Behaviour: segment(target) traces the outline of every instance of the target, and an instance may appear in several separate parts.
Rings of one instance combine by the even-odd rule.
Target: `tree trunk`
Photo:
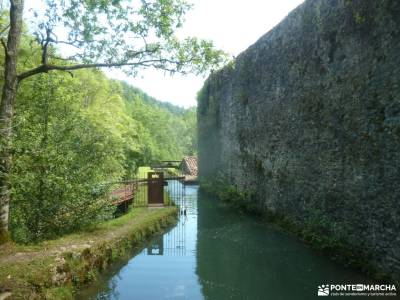
[[[7,45],[3,45],[5,49],[5,60],[4,83],[0,107],[0,244],[8,235],[9,212],[10,200],[10,181],[9,181],[12,159],[11,148],[12,126],[12,121],[13,117],[18,84],[17,73],[17,66],[18,52],[23,19],[23,12],[24,0],[10,0],[10,27],[8,35]]]

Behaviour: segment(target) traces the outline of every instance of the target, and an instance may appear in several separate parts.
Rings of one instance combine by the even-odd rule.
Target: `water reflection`
[[[156,237],[139,253],[132,259],[119,268],[116,272],[109,274],[96,286],[80,293],[78,299],[203,299],[199,282],[196,271],[197,215],[197,187],[185,187],[183,197],[174,194],[175,190],[180,194],[183,190],[169,185],[171,196],[182,208],[179,221],[175,227],[164,235]]]
[[[239,214],[206,195],[198,194],[197,187],[187,187],[182,202],[178,203],[183,207],[178,224],[171,230],[162,236],[155,237],[143,250],[132,259],[114,267],[97,285],[81,293],[77,299],[223,299],[317,299],[317,287],[322,284],[345,283],[368,283],[367,279],[355,272],[337,265],[309,248],[298,240],[248,216]]]
[[[198,204],[197,272],[201,283],[203,296],[207,299],[295,299],[301,300],[318,299],[317,292],[317,287],[322,284],[361,283],[369,283],[368,279],[354,271],[345,268],[334,263],[324,256],[311,249],[294,237],[247,215],[241,215],[206,195],[200,194]]]
[[[162,236],[158,238],[154,240],[153,240],[147,248],[147,255],[163,255],[164,253],[164,244],[163,242],[164,240]]]

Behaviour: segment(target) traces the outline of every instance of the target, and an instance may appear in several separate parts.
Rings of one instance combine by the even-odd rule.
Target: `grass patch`
[[[150,172],[154,172],[154,171],[151,167],[147,166],[143,166],[138,168],[137,175],[138,179],[147,179],[147,174]]]
[[[45,241],[35,245],[19,245],[8,243],[0,247],[0,293],[10,291],[15,299],[73,299],[74,292],[81,287],[95,280],[100,272],[105,269],[113,262],[130,254],[133,248],[138,248],[149,238],[153,235],[159,233],[167,227],[175,223],[177,218],[177,209],[173,207],[158,209],[135,208],[122,217],[93,226],[79,232],[65,236],[55,240]]]

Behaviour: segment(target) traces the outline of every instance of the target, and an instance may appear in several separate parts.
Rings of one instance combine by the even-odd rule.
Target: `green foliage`
[[[82,108],[82,90],[76,89],[76,79],[54,74],[35,77],[24,85],[19,96],[17,110],[14,143],[14,165],[12,177],[13,194],[12,217],[11,225],[14,239],[27,242],[51,237],[74,230],[95,220],[101,220],[111,216],[112,209],[106,199],[93,192],[93,188],[99,183],[120,178],[124,171],[120,162],[123,158],[122,140],[119,135],[113,133],[108,123],[96,121],[95,113]]]
[[[186,110],[156,101],[152,98],[134,88],[124,84],[123,86],[124,92],[124,96],[128,104],[132,118],[138,121],[143,129],[141,135],[146,140],[142,143],[145,148],[143,150],[144,155],[140,165],[147,165],[153,160],[180,160],[183,156],[195,154],[197,146],[196,112],[194,108]]]
[[[40,65],[64,65],[52,51],[55,45],[62,45],[69,48],[70,57],[71,61],[87,64],[116,64],[130,74],[136,74],[140,68],[153,67],[171,72],[189,73],[187,72],[203,73],[224,63],[226,56],[222,51],[215,49],[212,42],[191,37],[179,41],[175,33],[182,25],[184,21],[184,16],[191,7],[185,0],[121,1],[117,0],[92,0],[88,1],[76,0],[57,1],[53,0],[43,0],[40,9],[30,11],[29,29],[39,44],[43,45],[42,49],[47,57]]]
[[[222,51],[215,49],[212,42],[191,37],[179,41],[175,34],[190,6],[185,0],[124,1],[116,0],[67,0],[63,1],[43,0],[37,8],[24,13],[23,1],[12,3],[7,14],[3,13],[0,17],[1,39],[6,41],[8,68],[4,69],[4,76],[0,80],[6,83],[3,95],[0,116],[2,131],[2,170],[1,185],[3,197],[1,210],[7,212],[11,185],[12,189],[11,231],[15,240],[25,242],[35,241],[55,236],[108,217],[113,210],[104,198],[106,190],[97,188],[104,181],[132,177],[138,166],[152,160],[179,159],[185,154],[193,154],[195,146],[195,113],[168,109],[148,103],[132,90],[126,98],[119,83],[109,81],[98,71],[81,71],[72,79],[67,74],[47,75],[50,71],[67,71],[117,66],[133,76],[142,68],[154,68],[174,73],[203,73],[224,63],[226,56]],[[15,141],[12,150],[14,155],[10,154],[11,136],[11,132]],[[70,57],[63,57],[58,53],[60,44],[62,52],[68,53]],[[15,163],[10,177],[11,162]],[[4,67],[4,52],[0,57]]]
[[[247,212],[254,214],[259,214],[260,211],[255,202],[254,192],[249,190],[240,190],[235,186],[229,183],[225,176],[221,172],[212,180],[201,180],[201,189],[206,192],[212,194],[216,196],[222,201],[229,204],[231,206],[240,211]]]
[[[67,287],[55,287],[45,291],[44,296],[45,299],[53,299],[66,300],[70,300],[74,299],[74,296],[71,288]]]
[[[10,227],[13,239],[18,242],[28,243],[55,237],[112,217],[115,208],[111,206],[106,196],[109,187],[103,183],[133,178],[139,166],[146,165],[153,161],[167,159],[180,159],[186,155],[192,155],[196,150],[196,113],[194,108],[188,110],[158,101],[139,90],[124,83],[107,79],[103,73],[95,69],[76,71],[73,77],[66,73],[49,73],[32,77],[21,84],[18,94],[14,124],[13,147],[12,194]],[[20,68],[29,67],[37,58],[25,39],[22,39],[21,55],[27,58],[20,61]]]

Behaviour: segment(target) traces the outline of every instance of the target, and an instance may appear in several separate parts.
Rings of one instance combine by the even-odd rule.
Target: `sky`
[[[213,41],[216,47],[235,57],[246,49],[276,25],[304,0],[186,0],[194,6],[186,15],[186,21],[183,26],[177,33],[179,39],[192,36]],[[123,80],[161,101],[166,101],[185,108],[196,105],[196,95],[201,88],[207,76],[182,75],[176,74],[172,76],[161,71],[150,69],[142,71],[135,77],[130,77],[116,69],[102,69],[107,76],[116,79]],[[41,11],[42,1],[27,1],[25,10],[28,14],[30,8]]]
[[[213,40],[216,47],[232,55],[236,56],[246,49],[281,21],[291,11],[303,2],[303,0],[187,0],[194,5],[191,11],[187,14],[184,26],[178,33],[179,37],[192,36]],[[123,80],[141,89],[150,95],[162,101],[167,101],[179,106],[188,107],[196,105],[196,95],[201,88],[206,77],[190,75],[186,76],[177,75],[171,76],[161,71],[151,70],[142,71],[136,78],[131,78],[117,70],[103,70],[108,76],[117,79]]]

